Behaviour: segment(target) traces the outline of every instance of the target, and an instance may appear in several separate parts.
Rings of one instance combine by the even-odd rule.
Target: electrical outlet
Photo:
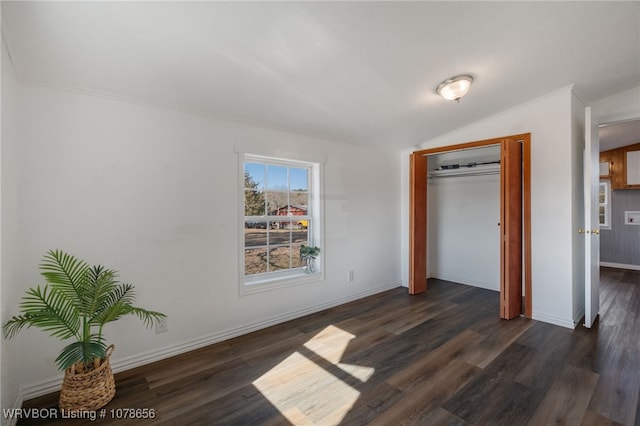
[[[168,321],[167,317],[163,317],[158,320],[156,324],[156,334],[162,333],[168,331]]]
[[[354,280],[354,272],[353,270],[349,270],[348,273],[348,282],[353,282]]]

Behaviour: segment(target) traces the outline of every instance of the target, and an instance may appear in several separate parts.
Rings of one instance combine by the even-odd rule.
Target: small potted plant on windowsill
[[[11,338],[25,327],[35,326],[62,340],[75,339],[72,343],[62,349],[56,360],[58,368],[65,371],[59,402],[60,408],[67,411],[96,410],[107,404],[115,394],[115,383],[109,359],[114,347],[106,345],[103,335],[103,325],[127,315],[136,315],[148,328],[166,315],[159,312],[151,311],[133,305],[135,298],[133,285],[118,282],[116,271],[99,266],[90,267],[86,262],[59,250],[50,250],[44,257],[39,269],[47,284],[28,289],[20,304],[21,314],[13,317],[3,325],[4,338]]]
[[[310,246],[302,245],[300,251],[300,256],[304,263],[303,269],[305,273],[310,274],[316,272],[315,260],[318,255],[320,251],[320,248],[315,246]]]

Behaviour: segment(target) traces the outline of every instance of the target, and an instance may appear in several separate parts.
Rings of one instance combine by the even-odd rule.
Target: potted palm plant
[[[63,341],[74,340],[62,349],[56,360],[57,368],[66,371],[60,395],[60,408],[64,410],[95,410],[107,404],[115,394],[115,383],[109,361],[114,345],[107,346],[102,330],[106,324],[128,315],[137,316],[148,328],[166,315],[134,306],[135,294],[133,285],[118,282],[118,272],[101,266],[90,266],[86,262],[60,250],[51,250],[45,254],[40,265],[40,271],[46,282],[42,288],[38,286],[28,289],[20,304],[21,314],[11,318],[2,326],[5,338],[12,338],[23,328],[32,326],[40,328]]]

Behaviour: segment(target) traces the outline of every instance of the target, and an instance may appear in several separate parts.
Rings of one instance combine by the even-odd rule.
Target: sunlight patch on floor
[[[343,358],[344,353],[348,346],[351,340],[355,338],[356,336],[341,329],[335,326],[330,325],[317,334],[311,339],[304,344],[304,347],[314,352],[329,362],[336,364]]]
[[[340,362],[350,342],[356,336],[332,325],[327,327],[303,345],[306,349],[321,358],[315,362],[300,351],[296,351],[255,381],[252,384],[279,410],[286,419],[296,425],[307,424],[339,424],[359,398],[360,392],[320,365],[324,360],[361,382],[366,382],[375,372],[374,368],[349,364]]]
[[[337,366],[344,371],[364,383],[375,373],[375,369],[371,367],[367,367],[350,364],[338,363]]]

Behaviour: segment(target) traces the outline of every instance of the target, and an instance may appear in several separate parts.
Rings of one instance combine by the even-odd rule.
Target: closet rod
[[[477,163],[479,162],[474,162],[463,164],[442,165],[437,169],[431,171],[428,175],[429,178],[435,178],[459,176],[475,176],[496,174],[500,174],[500,160],[492,161]]]
[[[436,179],[454,177],[469,177],[474,176],[493,175],[500,174],[500,169],[496,170],[474,171],[464,172],[466,171],[461,171],[456,173],[438,174],[428,174],[428,179]]]

